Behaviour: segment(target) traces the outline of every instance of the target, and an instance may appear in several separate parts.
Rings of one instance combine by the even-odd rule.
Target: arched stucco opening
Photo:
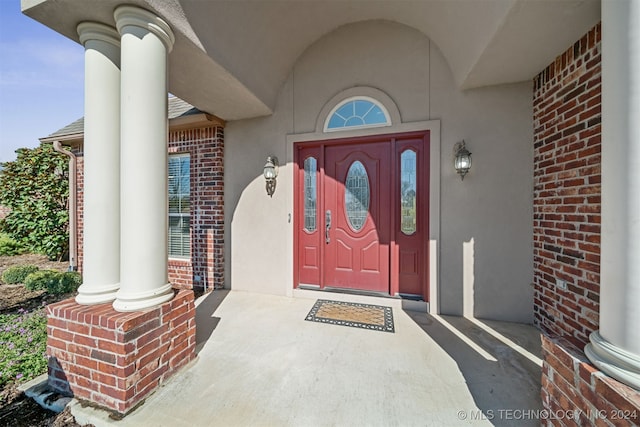
[[[441,253],[433,270],[437,280],[446,284],[439,297],[442,313],[463,315],[463,302],[472,288],[476,314],[489,318],[531,321],[531,247],[527,244],[512,246],[511,241],[530,242],[532,195],[521,190],[532,186],[531,153],[532,112],[530,83],[464,91],[460,90],[446,60],[434,43],[414,28],[387,20],[367,20],[339,27],[308,46],[295,62],[278,95],[273,115],[256,119],[228,122],[225,132],[225,191],[227,223],[231,223],[226,239],[228,252],[227,274],[234,289],[290,295],[293,288],[293,252],[294,176],[294,146],[296,142],[369,135],[430,129],[436,143],[432,144],[430,182],[437,187],[431,194],[430,230],[440,234],[429,238],[438,246],[432,253]],[[369,96],[382,102],[390,112],[392,127],[321,132],[327,115],[340,101],[351,96]],[[463,139],[474,147],[474,169],[462,185],[451,165],[453,144]],[[277,155],[281,164],[277,190],[271,200],[264,191],[264,179],[259,175],[266,156]],[[464,247],[470,241],[474,242],[473,262],[466,262]],[[468,216],[470,199],[475,214]],[[497,294],[502,303],[496,305]]]

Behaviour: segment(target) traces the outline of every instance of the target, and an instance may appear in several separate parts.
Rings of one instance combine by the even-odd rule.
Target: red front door
[[[415,132],[406,134],[388,135],[296,144],[295,215],[295,285],[324,289],[349,289],[397,295],[407,294],[428,299],[427,267],[428,211],[428,154],[429,132]]]
[[[326,147],[324,184],[325,252],[324,286],[372,291],[389,293],[390,193],[390,163],[391,145],[388,141],[368,144]]]

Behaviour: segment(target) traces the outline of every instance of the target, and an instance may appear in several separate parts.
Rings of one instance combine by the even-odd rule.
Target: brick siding
[[[174,286],[183,288],[220,289],[224,287],[224,136],[222,126],[169,132],[169,154],[186,153],[190,154],[191,240],[191,256],[190,260],[169,259],[169,279]]]
[[[565,426],[635,426],[640,425],[640,393],[621,383],[605,375],[591,365],[585,355],[570,342],[562,338],[542,337],[542,349],[545,362],[542,371],[542,396],[543,406],[549,411],[550,417],[542,425]]]
[[[589,333],[598,329],[599,317],[600,214],[601,172],[601,29],[599,23],[537,76],[534,82],[534,323],[545,332],[564,337],[580,348],[587,344]],[[557,279],[566,282],[566,289],[557,285]]]
[[[168,278],[173,287],[188,289],[196,288],[210,290],[224,288],[224,130],[220,125],[186,130],[169,131],[168,153],[186,153],[190,154],[191,238],[191,257],[187,259],[170,258],[168,264]],[[84,174],[82,149],[74,151],[77,156],[77,174],[78,270],[82,272],[83,256],[83,212]]]
[[[589,341],[589,334],[599,328],[600,266],[601,146],[601,26],[599,23],[550,65],[534,79],[534,322],[542,331],[542,403],[549,416],[542,424],[549,426],[625,426],[640,425],[640,393],[604,374],[592,365],[581,350]],[[558,286],[557,280],[566,282],[566,287]]]
[[[122,416],[133,409],[168,378],[195,358],[195,317],[194,294],[188,290],[180,290],[172,300],[159,306],[142,311],[124,313],[115,311],[110,303],[89,306],[77,304],[73,298],[47,306],[47,353],[49,357],[49,385],[57,392],[96,404]]]

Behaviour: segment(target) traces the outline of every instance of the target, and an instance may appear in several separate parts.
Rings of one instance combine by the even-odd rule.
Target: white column
[[[640,0],[603,0],[602,5],[602,207],[600,309],[600,330],[592,334],[585,350],[586,355],[599,369],[622,382],[640,390],[640,25]]]
[[[167,156],[168,123],[167,60],[175,38],[171,29],[162,19],[147,11],[136,7],[122,6],[115,10],[114,17],[121,36],[121,58],[122,66],[121,89],[121,262],[120,289],[112,306],[119,311],[133,311],[151,307],[169,300],[174,296],[167,275],[168,246]]]
[[[76,300],[79,304],[96,304],[114,300],[119,287],[120,265],[120,37],[115,29],[99,23],[85,22],[78,25],[77,29],[81,42],[85,47],[84,182],[83,263],[83,283],[79,288]]]

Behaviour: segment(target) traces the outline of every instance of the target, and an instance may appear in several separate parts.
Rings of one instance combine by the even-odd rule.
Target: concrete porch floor
[[[442,316],[403,310],[400,300],[308,291],[297,292],[293,298],[232,291],[216,291],[197,300],[197,360],[167,382],[138,408],[120,421],[111,420],[105,412],[72,403],[72,412],[79,423],[118,426],[377,426],[540,425],[540,334],[530,325]],[[317,298],[363,302],[393,307],[395,333],[389,333],[304,321]]]

